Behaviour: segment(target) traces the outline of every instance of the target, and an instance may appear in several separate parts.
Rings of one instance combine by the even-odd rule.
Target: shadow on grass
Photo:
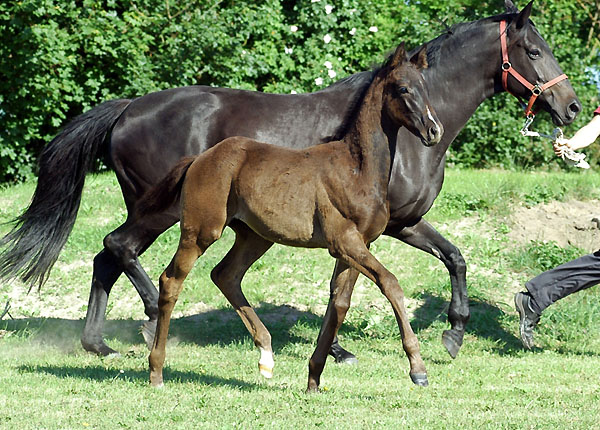
[[[75,378],[103,382],[120,379],[144,383],[148,382],[149,374],[148,370],[124,369],[123,373],[117,368],[109,368],[102,366],[87,366],[83,367],[69,366],[33,365],[23,365],[18,367],[19,372],[26,373],[41,373],[53,376],[61,379],[68,378]],[[163,372],[166,383],[197,383],[205,385],[213,385],[233,387],[245,391],[249,391],[261,386],[261,385],[233,378],[222,378],[217,376],[190,371],[178,371],[166,366]]]
[[[171,319],[169,338],[176,338],[178,342],[202,345],[235,344],[252,339],[235,310],[229,308],[211,310],[194,315]],[[289,343],[310,344],[314,343],[322,320],[321,316],[286,305],[276,305],[262,303],[254,308],[257,314],[272,334],[272,345],[275,353]],[[18,332],[33,342],[57,347],[67,352],[82,350],[79,340],[84,326],[84,320],[53,318],[23,318],[0,321],[0,329]],[[139,327],[146,321],[136,320],[107,320],[104,329],[104,336],[108,343],[119,342],[127,347],[144,343]],[[348,327],[349,331],[360,331],[355,327]]]

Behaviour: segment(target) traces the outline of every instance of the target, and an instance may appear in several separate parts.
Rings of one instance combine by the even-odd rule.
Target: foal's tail
[[[118,99],[106,102],[74,118],[42,151],[39,161],[39,173],[37,185],[29,207],[13,221],[14,225],[11,231],[0,240],[0,279],[5,280],[19,278],[31,287],[36,284],[40,287],[45,282],[74,225],[80,202],[86,174],[91,168],[107,141],[106,136],[122,113],[132,100]]]
[[[135,213],[137,217],[141,217],[163,211],[172,206],[179,198],[185,177],[190,166],[196,158],[196,156],[188,156],[181,159],[164,178],[151,188],[138,200]]]

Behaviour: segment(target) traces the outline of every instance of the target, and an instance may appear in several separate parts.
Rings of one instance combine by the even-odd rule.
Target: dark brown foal
[[[343,139],[301,150],[293,150],[266,144],[243,137],[228,138],[196,158],[183,159],[161,185],[149,193],[142,212],[162,204],[170,192],[172,200],[181,191],[181,234],[179,246],[171,262],[160,278],[159,315],[153,347],[149,359],[151,384],[161,386],[166,343],[171,314],[185,279],[196,261],[215,240],[219,239],[225,227],[231,225],[242,239],[244,232],[255,241],[258,255],[273,242],[299,247],[326,248],[337,261],[330,301],[323,323],[316,350],[310,360],[308,390],[317,390],[330,345],[349,308],[351,292],[345,279],[357,270],[377,284],[392,306],[398,321],[403,345],[409,360],[411,380],[420,385],[427,385],[426,370],[420,354],[419,345],[407,318],[401,289],[396,278],[369,252],[368,245],[380,235],[386,227],[389,217],[387,194],[391,160],[388,136],[396,136],[400,126],[404,125],[420,137],[426,147],[438,143],[442,134],[442,127],[429,104],[423,79],[419,70],[426,67],[425,48],[408,61],[402,44],[385,64],[378,70],[358,106]],[[261,351],[260,369],[266,377],[272,376],[273,362],[270,335],[242,294],[239,281],[223,282],[223,275],[213,271],[213,277],[244,322]]]

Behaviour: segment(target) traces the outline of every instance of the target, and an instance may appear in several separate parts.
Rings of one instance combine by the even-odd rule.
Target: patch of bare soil
[[[532,240],[553,241],[562,247],[570,245],[581,248],[587,252],[592,252],[600,249],[600,204],[599,200],[583,201],[560,202],[556,201],[531,207],[520,207],[515,209],[510,219],[511,224],[511,230],[508,237],[519,243],[526,243]]]

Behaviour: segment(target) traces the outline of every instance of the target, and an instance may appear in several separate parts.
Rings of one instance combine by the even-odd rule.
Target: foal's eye
[[[536,59],[540,57],[540,50],[538,49],[530,49],[532,50],[528,50],[527,52],[530,58],[535,59]]]
[[[399,91],[400,94],[408,94],[409,91],[407,87],[400,87],[398,91]]]

